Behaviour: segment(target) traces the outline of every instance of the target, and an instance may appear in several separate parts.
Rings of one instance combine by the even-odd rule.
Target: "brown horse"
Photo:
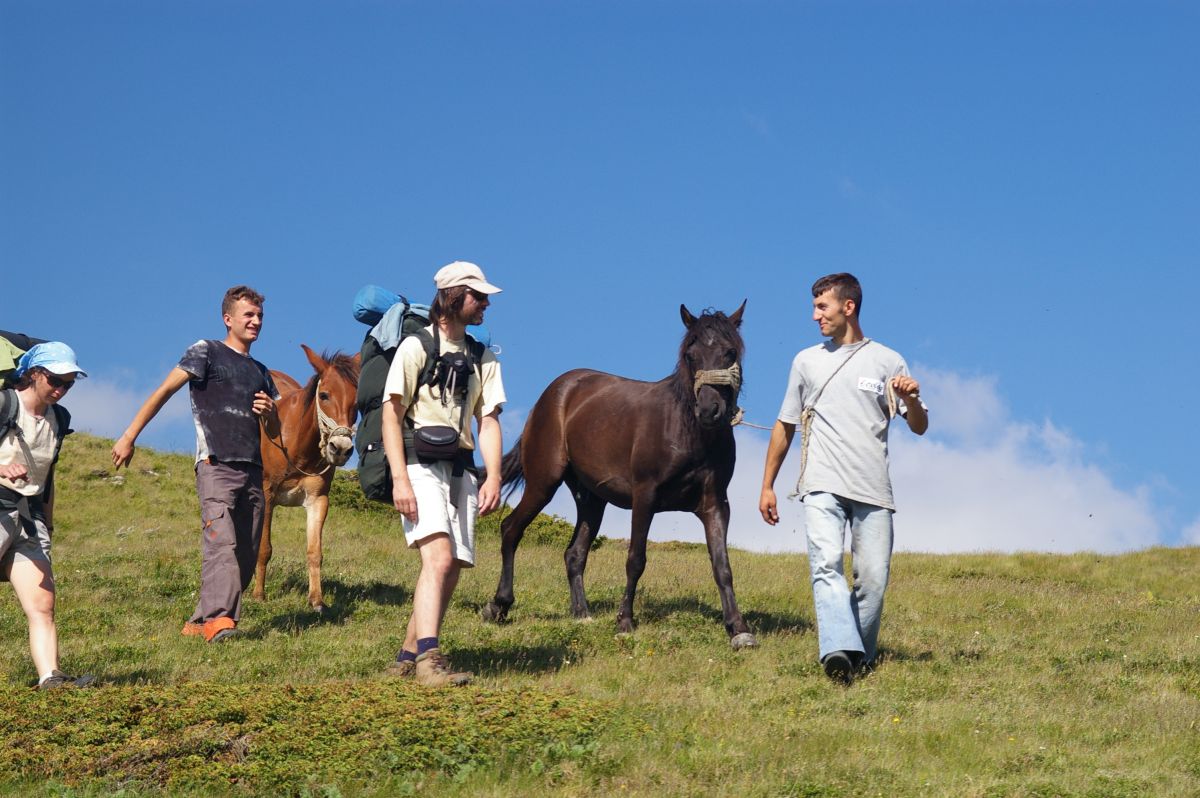
[[[682,304],[679,311],[687,331],[681,343],[676,371],[661,381],[649,384],[583,368],[565,373],[552,382],[531,410],[521,437],[502,461],[502,483],[515,487],[523,481],[526,486],[519,504],[502,523],[502,570],[496,594],[481,613],[486,620],[503,621],[513,603],[513,566],[515,551],[526,528],[565,480],[577,504],[577,524],[564,556],[574,617],[590,618],[582,577],[607,503],[633,510],[626,569],[627,585],[617,618],[619,631],[633,631],[633,604],[637,583],[645,568],[647,538],[653,515],[662,511],[691,511],[703,522],[710,559],[722,606],[725,627],[735,649],[758,645],[737,607],[726,547],[730,511],[726,492],[734,470],[736,448],[732,428],[741,381],[740,364],[745,346],[738,330],[746,302],[733,313],[707,312],[696,318]]]
[[[272,439],[263,434],[261,445],[265,501],[264,524],[257,562],[254,597],[263,599],[266,569],[272,555],[271,532],[273,511],[276,506],[304,506],[307,516],[307,562],[309,581],[309,605],[320,612],[324,610],[320,571],[322,560],[322,535],[329,504],[328,496],[336,467],[345,464],[353,450],[353,436],[357,410],[355,400],[360,367],[359,355],[351,357],[339,352],[332,355],[318,355],[305,345],[301,345],[315,373],[303,388],[286,373],[270,371],[282,398],[277,404],[280,422],[280,439]]]

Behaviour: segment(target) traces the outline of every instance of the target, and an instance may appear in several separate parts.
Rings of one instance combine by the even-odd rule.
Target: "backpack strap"
[[[70,428],[71,418],[71,413],[65,408],[58,404],[54,404],[50,406],[55,415],[58,430],[56,448],[52,466],[58,462],[63,443],[66,437],[75,431]]]
[[[418,389],[425,385],[432,385],[435,378],[437,360],[440,355],[440,329],[434,322],[432,334],[425,327],[412,333],[421,341],[426,357],[425,362],[419,374],[417,384]]]
[[[17,403],[19,400],[14,389],[6,389],[0,392],[0,438],[6,435],[16,426],[18,412]]]

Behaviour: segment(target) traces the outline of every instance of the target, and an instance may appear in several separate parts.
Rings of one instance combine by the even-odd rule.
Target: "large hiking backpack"
[[[418,385],[432,384],[436,381],[435,369],[439,355],[434,338],[426,329],[430,324],[429,306],[409,303],[404,297],[374,286],[367,286],[356,295],[354,316],[360,321],[374,325],[364,338],[360,357],[361,367],[357,392],[357,406],[360,417],[354,443],[358,456],[358,478],[364,494],[368,499],[392,504],[392,487],[391,472],[382,443],[382,415],[383,393],[388,373],[400,341],[414,335],[421,341],[426,354],[426,361],[420,374]],[[468,333],[466,342],[473,369],[479,369],[486,345]],[[369,294],[372,301],[395,297],[395,303],[384,311],[377,307],[364,309],[363,297]]]
[[[34,345],[45,342],[44,340],[0,329],[0,389],[12,387],[13,381],[12,376],[20,356]]]

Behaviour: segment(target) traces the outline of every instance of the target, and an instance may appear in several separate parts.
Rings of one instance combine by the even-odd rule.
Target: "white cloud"
[[[152,390],[148,388],[134,388],[111,381],[92,377],[78,382],[64,403],[72,412],[72,425],[75,429],[110,438],[114,438],[122,434]],[[139,439],[138,444],[174,450],[189,450],[194,443],[189,398],[186,390],[181,390],[167,402]]]
[[[1101,552],[1127,551],[1167,543],[1149,488],[1124,489],[1087,457],[1088,446],[1048,419],[1037,425],[1012,419],[992,377],[973,377],[921,367],[922,391],[931,410],[931,428],[925,437],[914,437],[899,419],[892,432],[892,474],[898,509],[896,517],[896,549],[936,552],[988,551]],[[802,504],[785,498],[794,486],[800,441],[795,441],[776,484],[781,523],[771,528],[760,519],[757,508],[767,434],[738,428],[738,464],[729,490],[732,512],[729,545],[759,551],[805,551]],[[700,522],[689,514],[667,513],[655,517],[650,539],[704,541]],[[628,537],[629,512],[609,507],[600,533],[613,537]],[[574,504],[562,489],[547,509],[574,521]],[[1183,534],[1186,540],[1200,545],[1200,518]]]

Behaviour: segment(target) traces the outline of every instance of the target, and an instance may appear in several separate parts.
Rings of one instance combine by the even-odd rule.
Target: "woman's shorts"
[[[460,477],[452,477],[454,461],[436,461],[428,463],[407,464],[409,478],[416,498],[419,522],[415,525],[407,519],[403,519],[406,540],[410,548],[416,548],[418,543],[431,536],[439,533],[448,535],[451,543],[452,555],[463,567],[474,567],[475,529],[478,483],[471,471],[465,470]]]
[[[50,531],[43,519],[34,519],[22,514],[17,507],[4,503],[0,508],[0,580],[7,581],[7,575],[13,562],[20,561],[50,562]]]

